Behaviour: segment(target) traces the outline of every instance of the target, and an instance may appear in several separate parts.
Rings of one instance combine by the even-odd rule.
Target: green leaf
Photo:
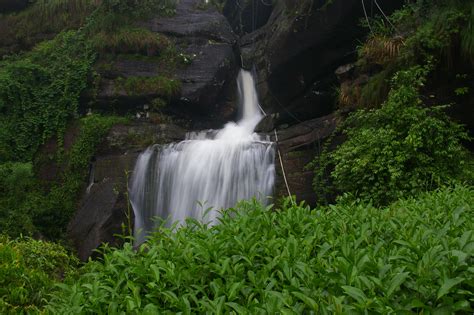
[[[445,279],[445,280],[439,289],[437,295],[437,299],[439,299],[448,293],[452,288],[465,280],[465,278],[455,277],[457,278],[449,279]]]
[[[350,286],[342,286],[343,290],[350,296],[360,303],[366,303],[364,302],[368,299],[367,298],[363,291],[358,288]]]
[[[246,308],[245,308],[238,304],[233,302],[227,302],[226,305],[230,307],[234,310],[239,314],[247,314],[249,313]]]
[[[297,292],[295,291],[291,293],[302,301],[311,309],[315,311],[318,311],[319,307],[316,301],[310,297],[300,292]]]
[[[393,296],[392,295],[400,286],[405,280],[408,277],[409,273],[410,272],[403,272],[397,274],[391,279],[388,291],[387,292],[387,296],[389,297]]]

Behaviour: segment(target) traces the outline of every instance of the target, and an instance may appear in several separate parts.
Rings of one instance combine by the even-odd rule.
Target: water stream
[[[223,129],[188,133],[184,141],[163,146],[159,145],[151,146],[138,157],[132,176],[130,188],[130,197],[135,216],[135,238],[138,243],[143,242],[147,232],[152,230],[156,224],[156,217],[166,219],[168,223],[181,222],[190,217],[212,224],[216,223],[221,209],[232,207],[239,201],[256,197],[263,203],[267,202],[267,197],[272,195],[275,176],[275,149],[273,143],[254,132],[255,127],[262,118],[252,75],[242,69],[238,77],[238,87],[241,118],[236,122],[228,122]]]

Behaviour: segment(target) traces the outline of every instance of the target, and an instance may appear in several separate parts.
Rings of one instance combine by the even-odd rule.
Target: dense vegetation
[[[219,226],[209,227],[190,220],[187,227],[174,231],[164,228],[157,230],[148,242],[135,251],[130,243],[122,249],[103,248],[103,259],[87,263],[81,271],[81,276],[61,286],[61,290],[53,297],[48,309],[54,314],[105,313],[111,314],[200,313],[274,313],[279,312],[300,314],[312,310],[316,312],[346,314],[350,312],[387,313],[399,312],[434,313],[472,312],[474,268],[474,232],[473,217],[474,192],[473,188],[457,187],[398,202],[386,208],[379,209],[364,205],[349,204],[311,210],[306,207],[287,204],[273,211],[256,203],[246,203],[224,213]]]
[[[82,34],[73,31],[63,33],[51,41],[43,42],[31,52],[18,58],[12,57],[0,64],[0,123],[2,127],[0,131],[0,162],[15,160],[24,162],[31,161],[39,146],[53,136],[61,138],[66,128],[66,124],[77,112],[80,93],[86,88],[93,61],[93,53],[86,45]]]
[[[474,3],[469,1],[442,0],[435,4],[425,1],[410,2],[402,9],[395,12],[388,18],[382,16],[367,20],[370,31],[367,41],[360,47],[355,72],[359,77],[368,76],[368,81],[365,85],[343,84],[339,92],[339,104],[341,108],[358,109],[347,118],[335,134],[336,138],[343,138],[343,144],[334,149],[330,140],[322,153],[308,167],[315,171],[314,186],[321,203],[344,193],[344,198],[360,199],[383,205],[403,196],[414,196],[424,191],[431,190],[454,181],[474,183],[474,159],[462,145],[471,140],[464,128],[446,115],[446,111],[456,102],[465,101],[462,97],[472,92],[468,86],[474,71],[474,34],[472,30],[474,19]],[[441,84],[451,86],[452,82],[456,84],[446,96],[433,91],[443,75],[445,79]]]
[[[454,181],[474,181],[474,167],[472,158],[460,141],[469,139],[462,126],[450,120],[440,107],[427,108],[422,106],[422,101],[418,90],[425,82],[429,67],[425,66],[397,72],[392,81],[392,87],[387,100],[380,108],[369,110],[359,110],[349,116],[340,129],[347,140],[333,151],[327,149],[309,165],[315,169],[314,187],[321,201],[326,195],[331,196],[344,191],[346,198],[359,198],[366,201],[370,200],[376,204],[386,204],[405,195],[414,195],[427,190],[431,190]]]

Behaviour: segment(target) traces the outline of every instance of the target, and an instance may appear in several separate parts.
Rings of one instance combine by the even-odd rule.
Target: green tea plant
[[[473,219],[474,190],[470,187],[458,186],[452,189],[445,189],[413,199],[404,200],[382,209],[353,204],[337,205],[311,210],[303,205],[294,205],[288,201],[279,209],[266,208],[254,201],[240,204],[237,208],[223,212],[219,224],[212,227],[189,219],[186,227],[172,229],[158,228],[148,241],[136,250],[128,243],[121,249],[102,248],[103,259],[88,262],[81,271],[80,277],[60,286],[61,291],[55,292],[48,306],[48,312],[52,314],[75,314],[92,313],[113,314],[230,313],[245,314],[276,313],[299,314],[305,313],[332,314],[364,313],[368,314],[413,313],[433,314],[438,313],[472,312],[473,299],[474,227]]]
[[[460,143],[468,137],[462,126],[453,122],[443,113],[442,108],[424,108],[418,90],[424,83],[430,67],[414,67],[406,71],[400,71],[392,78],[392,87],[387,100],[380,109],[360,110],[352,114],[344,123],[340,130],[348,139],[333,151],[326,150],[308,166],[315,170],[314,187],[321,200],[327,193],[343,192],[349,197],[370,200],[376,204],[387,204],[404,195],[415,195],[423,191],[434,189],[453,180],[473,180],[473,166],[472,159]],[[331,176],[326,176],[329,170]]]
[[[55,285],[56,281],[60,280],[73,273],[78,264],[77,258],[69,254],[62,245],[25,238],[15,240],[11,240],[4,236],[0,236],[0,312],[3,314],[35,314],[40,312],[46,303],[46,299],[50,293],[57,289]]]

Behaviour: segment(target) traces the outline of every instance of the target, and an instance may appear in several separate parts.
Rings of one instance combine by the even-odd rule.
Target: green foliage
[[[389,84],[390,78],[392,74],[392,69],[386,69],[371,77],[367,83],[361,88],[359,104],[362,108],[375,108],[382,104],[386,98],[388,94],[389,90]]]
[[[125,26],[132,26],[137,20],[141,20],[149,18],[155,15],[169,16],[174,14],[177,0],[101,0],[100,4],[98,7],[90,16],[87,23],[84,28],[84,31],[89,34],[93,35],[99,32],[113,33],[117,30]]]
[[[27,55],[20,58],[10,58],[0,64],[0,126],[0,162],[13,160],[18,161],[31,161],[39,146],[53,136],[61,138],[67,123],[76,113],[80,94],[86,86],[94,55],[85,43],[83,36],[79,33],[70,31],[63,33],[51,41],[44,42]]]
[[[149,241],[136,250],[129,243],[122,249],[104,248],[102,260],[88,262],[80,277],[61,287],[51,300],[48,310],[51,314],[105,313],[109,314],[206,313],[273,314],[277,313],[300,314],[313,312],[318,314],[439,313],[472,312],[474,247],[473,218],[474,192],[472,188],[457,187],[436,192],[418,199],[401,201],[385,209],[349,204],[322,208],[310,211],[307,207],[292,205],[288,202],[280,209],[273,211],[255,202],[241,204],[234,210],[225,211],[218,225],[210,227],[189,219],[187,226],[176,230],[161,228],[156,231]]]
[[[4,314],[39,313],[46,303],[45,299],[56,289],[55,282],[63,278],[67,275],[73,272],[78,263],[75,257],[68,254],[64,248],[57,244],[30,239],[26,238],[13,241],[3,236],[0,236],[0,313]]]
[[[32,18],[25,30],[26,34],[37,34],[32,30],[36,21],[50,20],[59,22],[46,31],[54,34],[65,28],[83,26],[80,30],[63,32],[50,41],[44,41],[27,53],[6,58],[0,64],[0,173],[6,173],[0,189],[5,194],[0,195],[0,227],[4,233],[16,237],[22,233],[26,235],[39,235],[53,239],[61,237],[71,216],[77,207],[77,199],[84,186],[91,157],[112,124],[124,121],[115,117],[89,117],[81,121],[79,137],[70,150],[63,145],[66,126],[76,118],[80,95],[90,84],[93,78],[92,66],[95,61],[95,52],[110,53],[139,53],[153,56],[160,55],[159,67],[164,63],[170,64],[162,68],[165,73],[176,64],[177,54],[166,37],[132,26],[138,18],[147,18],[154,14],[172,14],[176,0],[106,0],[102,1],[82,0],[67,1],[63,0],[38,0],[33,3],[27,11],[18,15],[18,23],[11,24],[15,32],[24,25],[26,17]],[[130,79],[123,82],[127,92],[144,90],[158,92],[164,97],[169,97],[179,90],[179,82],[162,77],[139,80]],[[31,168],[32,161],[36,171],[39,167],[38,161],[51,161],[58,170],[57,182],[45,185],[32,175]],[[57,152],[39,153],[39,148],[47,142],[53,143],[56,138]],[[10,175],[18,179],[19,185],[11,185]],[[73,22],[71,17],[75,12],[80,23]],[[0,16],[0,28],[4,20]],[[64,23],[70,18],[71,24]],[[30,170],[22,173],[22,168]]]
[[[459,87],[461,88],[456,88],[454,92],[457,96],[461,96],[469,94],[469,87]]]
[[[175,13],[176,0],[55,0],[36,0],[26,9],[18,14],[0,15],[0,56],[31,48],[45,37],[53,36],[61,31],[82,28],[89,36],[102,31],[108,31],[112,33],[120,27],[133,25],[138,19],[145,19],[155,15],[171,15]]]
[[[36,183],[33,175],[31,163],[10,163],[0,164],[0,230],[2,234],[13,236],[17,236],[21,233],[27,235],[31,235],[35,230],[31,215],[28,211],[22,211],[21,206],[25,199],[25,192],[34,190]]]
[[[403,195],[415,195],[420,192],[434,189],[453,180],[472,180],[473,170],[472,160],[459,142],[468,138],[461,125],[450,121],[440,108],[423,108],[418,89],[424,83],[428,69],[424,67],[414,67],[409,70],[397,72],[392,81],[392,87],[387,100],[381,108],[373,110],[360,110],[351,115],[342,126],[341,131],[348,139],[333,152],[327,150],[310,165],[315,171],[314,187],[320,197],[332,190],[343,192],[364,200],[371,200],[376,204],[386,204]],[[326,174],[328,169],[331,170],[329,183]]]

